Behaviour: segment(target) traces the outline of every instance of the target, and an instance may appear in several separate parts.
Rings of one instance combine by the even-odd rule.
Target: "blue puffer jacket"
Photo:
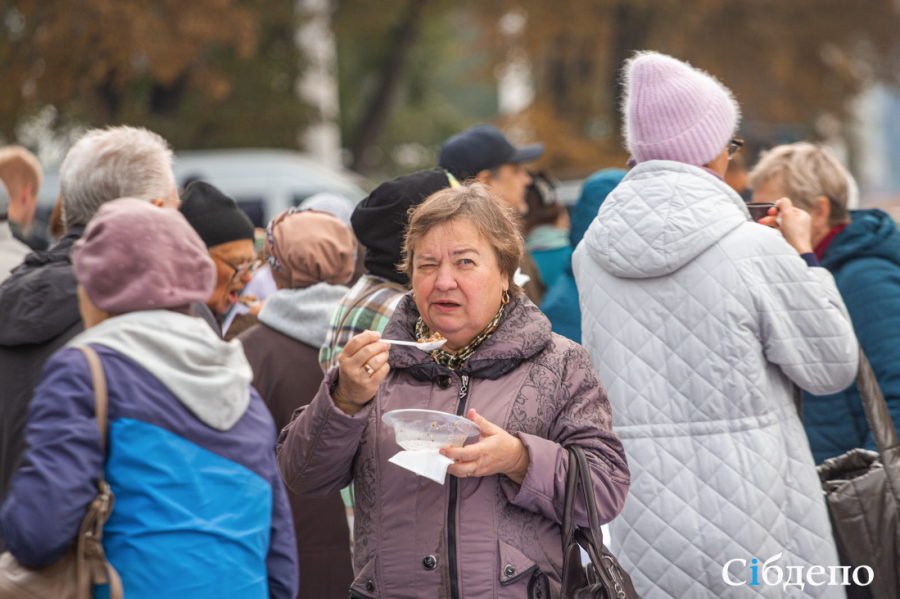
[[[851,211],[852,223],[834,238],[823,255],[821,265],[831,271],[851,317],[857,337],[871,364],[896,425],[900,426],[900,231],[890,217],[880,209]],[[804,393],[804,424],[816,463],[858,447],[876,449],[855,384],[838,394],[815,396]]]
[[[75,539],[81,521],[94,495],[101,468],[116,497],[113,513],[104,528],[103,544],[109,560],[122,577],[126,598],[294,598],[298,585],[296,549],[291,513],[274,454],[276,431],[268,409],[250,384],[251,371],[238,342],[222,342],[201,319],[161,310],[120,315],[88,330],[71,341],[70,345],[90,344],[100,355],[108,385],[109,425],[106,457],[101,450],[95,414],[92,379],[84,354],[72,347],[63,348],[48,360],[29,408],[26,430],[27,451],[0,513],[0,524],[10,552],[22,563],[36,567],[48,565],[61,558]],[[97,587],[96,597],[107,596],[107,587]]]
[[[563,271],[550,286],[544,296],[540,307],[551,323],[552,331],[580,344],[581,340],[581,312],[579,302],[579,296],[571,264],[571,248],[569,250]],[[569,237],[572,249],[576,247],[595,218],[604,200],[623,179],[627,171],[619,169],[605,169],[593,174],[585,180],[579,198],[570,214],[571,226]]]

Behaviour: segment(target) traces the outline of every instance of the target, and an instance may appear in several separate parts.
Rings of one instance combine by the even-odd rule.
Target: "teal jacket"
[[[553,332],[561,335],[577,343],[581,344],[581,313],[578,290],[572,268],[571,259],[572,251],[581,241],[588,228],[596,217],[604,200],[623,179],[627,171],[619,169],[604,169],[593,174],[585,180],[579,198],[570,215],[571,227],[569,234],[570,246],[561,272],[552,283],[545,277],[548,287],[540,307],[551,323]],[[540,262],[537,254],[533,254],[543,274],[545,266]]]
[[[886,212],[875,209],[851,211],[852,222],[832,240],[821,260],[821,265],[832,273],[851,317],[856,335],[871,364],[896,425],[900,425],[900,231]],[[816,396],[804,393],[804,423],[815,460],[819,463],[857,447],[876,449],[855,383],[842,392],[830,395]]]

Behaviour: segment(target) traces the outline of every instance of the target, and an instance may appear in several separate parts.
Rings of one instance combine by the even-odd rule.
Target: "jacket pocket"
[[[513,547],[501,540],[498,540],[499,548],[499,581],[502,586],[507,586],[521,582],[526,585],[534,573],[538,571],[538,566],[535,562]]]
[[[382,596],[379,587],[377,580],[378,564],[378,554],[368,561],[356,577],[350,589],[350,596],[359,599],[377,599]]]

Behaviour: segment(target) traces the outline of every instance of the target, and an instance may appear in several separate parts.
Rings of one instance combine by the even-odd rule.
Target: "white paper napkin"
[[[433,450],[409,451],[401,451],[388,460],[388,461],[417,474],[430,479],[440,484],[444,484],[445,479],[448,466],[453,463],[453,460],[440,454],[438,449]]]

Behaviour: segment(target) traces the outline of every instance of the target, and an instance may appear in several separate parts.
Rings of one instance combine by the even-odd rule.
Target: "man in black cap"
[[[450,178],[442,168],[435,168],[390,180],[379,186],[357,206],[351,217],[352,228],[360,243],[366,247],[364,264],[369,273],[362,276],[341,301],[332,318],[325,342],[319,353],[320,364],[325,373],[336,364],[339,353],[352,337],[366,330],[383,332],[401,297],[407,292],[408,278],[396,268],[401,261],[401,251],[408,223],[410,208],[419,205],[431,194],[458,183]]]
[[[204,318],[217,333],[221,335],[221,324],[225,315],[238,300],[240,293],[252,279],[252,275],[258,264],[255,260],[254,243],[254,226],[235,201],[210,184],[202,181],[194,181],[188,185],[181,197],[181,212],[203,240],[216,267],[217,278],[215,289],[206,304],[196,304],[192,306],[192,314]]]
[[[453,136],[443,144],[438,163],[460,181],[471,179],[489,186],[499,198],[514,208],[522,216],[528,211],[526,199],[528,186],[532,184],[532,178],[522,165],[540,158],[544,151],[544,144],[538,143],[516,148],[496,127],[488,125],[476,125]],[[516,274],[517,281],[523,288],[527,297],[539,306],[546,288],[541,279],[539,268],[527,251],[523,256],[520,266],[520,273]]]
[[[477,125],[461,132],[448,139],[442,147],[439,159],[439,166],[447,170],[460,181],[472,179],[490,186],[500,199],[511,205],[522,215],[527,211],[526,196],[526,188],[533,181],[522,164],[538,159],[543,153],[545,147],[540,143],[519,147],[514,147],[497,128],[489,125]]]

